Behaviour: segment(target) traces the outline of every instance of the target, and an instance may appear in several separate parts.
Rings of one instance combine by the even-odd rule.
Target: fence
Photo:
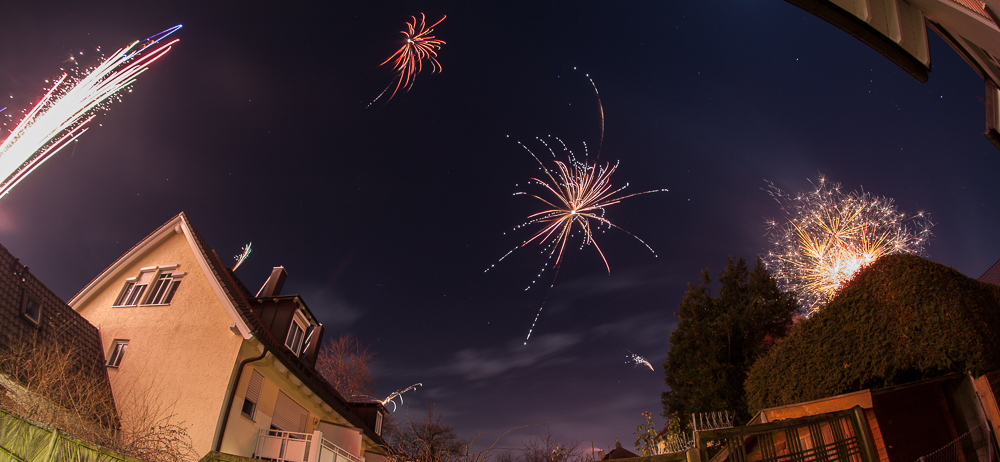
[[[925,456],[918,458],[916,462],[992,462],[997,459],[992,440],[991,427],[987,424],[980,424],[947,445]]]
[[[112,451],[65,434],[54,428],[25,419],[0,409],[0,462],[142,462],[141,460],[119,454]]]
[[[701,462],[708,462],[710,449],[717,451],[715,460],[730,462],[877,462],[878,458],[868,434],[867,424],[860,406],[853,409],[768,423],[721,429],[695,432],[695,439]]]

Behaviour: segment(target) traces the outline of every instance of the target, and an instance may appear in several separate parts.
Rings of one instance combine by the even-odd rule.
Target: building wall
[[[128,340],[129,344],[119,368],[107,368],[119,410],[125,420],[130,409],[136,406],[155,405],[175,415],[173,422],[184,422],[197,453],[201,455],[210,451],[243,338],[229,328],[234,322],[209,282],[184,234],[173,232],[125,268],[110,276],[89,300],[77,307],[76,311],[100,328],[105,355],[109,352],[115,339]],[[186,272],[171,303],[166,306],[112,307],[128,279],[139,275],[141,267],[179,264],[174,272]]]
[[[264,359],[249,363],[244,367],[239,380],[222,443],[221,452],[246,457],[250,457],[254,452],[260,430],[269,430],[279,389],[308,411],[310,415],[307,421],[306,433],[310,433],[318,429],[322,420],[344,427],[353,427],[344,417],[331,410],[327,410],[320,398],[308,391],[295,376],[282,367],[272,355],[268,354]],[[243,415],[241,411],[251,374],[254,370],[258,371],[264,379],[254,419],[252,420]],[[240,353],[238,362],[244,359],[259,356],[261,351],[255,342],[246,342]],[[325,434],[325,438],[347,449],[349,447]],[[359,431],[357,439],[362,439]],[[357,445],[362,445],[358,440]]]

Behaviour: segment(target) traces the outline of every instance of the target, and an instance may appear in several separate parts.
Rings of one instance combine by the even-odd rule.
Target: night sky
[[[554,436],[607,448],[618,438],[630,450],[642,411],[661,412],[662,368],[682,293],[704,267],[717,275],[729,254],[752,260],[767,249],[765,219],[782,217],[778,206],[763,189],[766,178],[787,191],[805,191],[820,172],[851,189],[892,197],[903,212],[927,211],[935,223],[929,258],[976,278],[1000,257],[998,198],[999,152],[984,138],[983,80],[951,49],[931,32],[932,73],[923,85],[858,40],[782,0],[697,2],[428,2],[240,2],[182,5],[177,2],[8,2],[0,19],[0,92],[10,116],[30,107],[72,52],[85,64],[97,64],[97,46],[107,52],[180,23],[179,44],[145,74],[76,144],[56,155],[0,201],[0,242],[66,301],[137,241],[181,210],[226,262],[251,240],[255,251],[236,274],[254,291],[275,266],[284,265],[289,274],[283,293],[301,293],[330,336],[352,332],[376,352],[379,396],[420,381],[426,386],[404,396],[412,414],[431,401],[465,438],[481,433],[479,449],[512,427],[549,421]],[[607,218],[645,240],[659,256],[616,229],[596,235],[612,269],[609,276],[595,248],[572,245],[530,343],[522,342],[552,279],[524,292],[546,259],[536,246],[518,250],[487,274],[483,271],[531,234],[511,231],[542,204],[520,192],[539,167],[517,141],[547,155],[535,137],[559,136],[580,155],[585,141],[594,155],[602,132],[597,101],[585,73],[598,85],[606,119],[601,161],[622,162],[613,179],[633,191],[669,188],[607,208]],[[419,74],[413,88],[385,105],[366,106],[393,78],[390,68],[377,66],[398,48],[405,21],[422,11],[430,22],[447,15],[434,34],[447,42],[438,55],[444,72]],[[512,448],[547,430],[544,426],[515,431],[499,444]],[[627,349],[649,358],[657,371],[626,364]]]

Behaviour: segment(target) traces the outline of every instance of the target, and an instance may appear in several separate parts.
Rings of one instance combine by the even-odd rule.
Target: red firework
[[[428,61],[432,69],[432,73],[441,71],[442,67],[437,60],[437,52],[446,42],[431,35],[433,28],[442,22],[446,17],[446,15],[429,27],[426,26],[425,16],[422,12],[418,29],[415,16],[411,16],[412,21],[407,23],[407,30],[400,31],[405,37],[405,44],[379,66],[384,65],[392,61],[394,70],[398,73],[397,83],[393,92],[390,96],[390,101],[401,88],[408,92],[415,80],[416,75],[422,71],[424,60]],[[379,99],[392,85],[391,83],[375,100]]]

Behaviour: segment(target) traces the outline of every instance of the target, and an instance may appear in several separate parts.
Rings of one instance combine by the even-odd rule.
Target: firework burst
[[[119,50],[80,78],[70,78],[68,74],[64,74],[56,80],[43,97],[23,118],[0,145],[0,197],[6,195],[12,188],[46,160],[77,139],[88,129],[87,125],[101,109],[107,110],[109,103],[125,89],[131,85],[148,66],[168,52],[177,39],[161,44],[163,39],[180,29],[178,25],[144,40],[135,42]]]
[[[788,217],[788,223],[769,222],[769,235],[772,241],[772,248],[763,260],[784,290],[794,291],[798,295],[800,308],[806,316],[814,314],[836,294],[858,271],[884,255],[897,254],[910,254],[923,255],[933,224],[924,212],[909,217],[896,209],[892,199],[876,196],[864,191],[842,192],[838,183],[830,183],[821,175],[811,191],[790,196],[769,182],[768,192],[779,204]]]
[[[541,138],[537,138],[553,156],[555,168],[548,168],[534,152],[522,143],[518,143],[536,160],[545,176],[531,178],[531,183],[541,186],[550,198],[524,192],[514,193],[518,195],[529,195],[544,203],[547,208],[527,217],[527,221],[516,227],[514,230],[537,224],[543,225],[541,230],[501,257],[497,264],[515,251],[533,242],[542,246],[548,259],[532,282],[524,290],[530,289],[548,268],[550,262],[554,257],[553,268],[558,271],[568,242],[578,228],[582,237],[580,247],[592,245],[597,251],[610,274],[610,267],[604,254],[594,238],[594,233],[599,227],[615,228],[628,234],[644,245],[655,256],[653,249],[641,239],[609,221],[605,216],[606,208],[630,197],[667,190],[668,189],[653,190],[624,195],[620,194],[629,184],[615,189],[610,180],[618,165],[591,163],[579,160],[560,138],[553,137],[567,155],[567,162],[560,161],[552,147]],[[542,310],[540,307],[526,339],[529,339]]]
[[[432,73],[441,71],[442,67],[437,60],[437,52],[446,42],[431,35],[433,28],[442,22],[446,17],[446,15],[429,27],[426,26],[425,15],[421,12],[421,19],[418,28],[415,16],[411,16],[411,22],[407,22],[407,30],[399,31],[405,36],[405,44],[380,65],[381,66],[393,61],[393,69],[398,73],[395,88],[387,102],[393,98],[402,87],[406,93],[414,85],[416,75],[422,71],[424,60],[430,64]],[[369,106],[379,99],[387,90],[393,86],[391,82],[372,102]]]

